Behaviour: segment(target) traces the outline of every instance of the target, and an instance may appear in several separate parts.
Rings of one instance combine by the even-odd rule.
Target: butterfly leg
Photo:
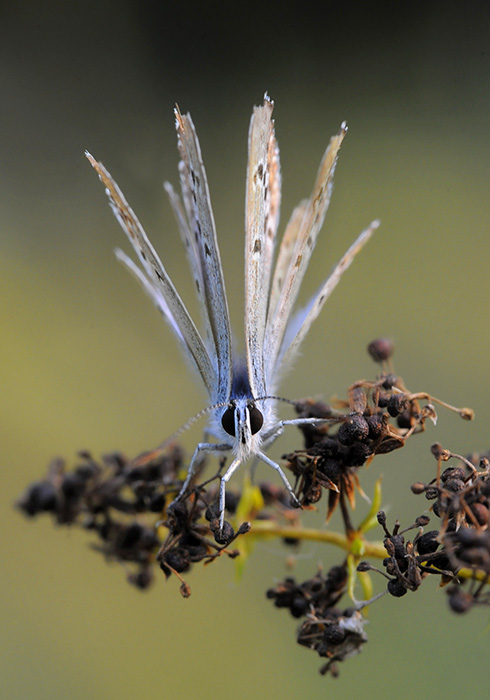
[[[295,506],[301,508],[301,504],[293,490],[284,472],[281,468],[279,464],[276,463],[269,458],[262,452],[258,452],[257,457],[262,461],[273,468],[278,473],[282,480],[287,490],[288,491]]]
[[[239,466],[242,464],[242,460],[238,458],[235,458],[230,465],[223,476],[221,477],[219,495],[219,514],[220,530],[223,530],[224,523],[225,507],[225,492],[226,484]]]
[[[305,425],[324,424],[330,422],[338,422],[338,418],[315,418],[311,417],[309,418],[302,418],[281,420],[273,426],[262,436],[265,444],[269,444],[282,434],[284,427],[289,425],[298,426]]]
[[[285,426],[290,425],[300,426],[310,424],[324,424],[333,419],[311,418],[300,418],[279,421],[266,432],[263,436],[263,440],[266,445],[272,442],[281,435]],[[258,452],[256,457],[276,470],[290,495],[293,502],[296,506],[301,508],[301,504],[293,490],[284,472],[279,465],[271,460],[263,452]]]
[[[185,480],[178,495],[174,500],[175,503],[181,500],[185,497],[188,487],[200,465],[201,461],[206,454],[217,452],[224,452],[230,450],[230,445],[225,443],[221,444],[211,443],[199,443],[196,448],[192,457]]]

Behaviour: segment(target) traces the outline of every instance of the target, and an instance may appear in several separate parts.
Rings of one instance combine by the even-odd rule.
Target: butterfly
[[[245,228],[245,356],[238,355],[233,346],[226,292],[207,180],[198,139],[191,117],[175,109],[178,144],[181,198],[167,182],[165,188],[175,215],[194,281],[204,332],[200,333],[145,232],[111,175],[89,152],[85,153],[105,187],[113,211],[136,253],[140,266],[119,249],[115,255],[136,278],[165,319],[186,356],[201,378],[209,396],[209,423],[207,433],[218,442],[200,442],[195,449],[182,489],[175,500],[183,500],[205,453],[233,453],[233,459],[221,478],[219,493],[219,524],[222,532],[224,523],[226,484],[238,468],[250,458],[263,462],[276,470],[296,507],[301,505],[280,465],[266,455],[265,450],[283,431],[285,426],[317,422],[314,418],[278,420],[276,391],[285,371],[297,354],[302,341],[344,272],[380,224],[374,220],[357,238],[303,309],[294,311],[299,291],[330,202],[338,153],[347,131],[345,122],[331,139],[322,159],[310,198],[294,209],[275,255],[281,195],[281,171],[272,115],[274,104],[266,93],[262,105],[254,107],[249,128]]]

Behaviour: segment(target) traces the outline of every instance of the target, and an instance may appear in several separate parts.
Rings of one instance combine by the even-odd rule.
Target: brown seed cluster
[[[121,562],[126,568],[128,581],[143,590],[152,583],[154,555],[160,544],[154,525],[156,514],[162,512],[165,504],[167,490],[176,482],[182,456],[177,448],[142,468],[135,468],[132,462],[118,452],[104,456],[99,462],[87,451],[80,451],[77,465],[69,471],[64,460],[56,459],[49,464],[47,477],[30,485],[16,504],[27,515],[31,517],[48,512],[59,525],[77,525],[96,534],[98,541],[94,547],[108,558]]]
[[[124,565],[129,583],[143,590],[153,582],[155,561],[167,577],[173,574],[181,581],[181,591],[184,596],[190,595],[190,588],[181,576],[195,563],[211,561],[223,552],[232,557],[237,556],[237,551],[230,551],[226,548],[236,537],[248,531],[250,524],[244,524],[236,533],[227,521],[223,532],[219,530],[216,507],[210,506],[216,496],[216,489],[211,490],[207,498],[197,488],[188,502],[168,505],[181,488],[182,480],[178,475],[182,466],[182,453],[177,446],[166,452],[156,453],[151,460],[129,460],[120,453],[107,455],[97,462],[88,451],[80,451],[76,467],[69,472],[63,459],[54,459],[49,466],[47,477],[30,485],[18,501],[17,506],[30,518],[48,512],[59,525],[77,525],[96,534],[98,541],[93,548]],[[230,492],[225,503],[231,513],[236,506],[237,498]]]
[[[302,505],[317,504],[325,489],[328,493],[327,522],[340,502],[343,509],[347,500],[353,508],[355,488],[359,485],[358,476],[359,467],[370,463],[376,455],[389,453],[402,447],[412,435],[424,430],[427,419],[434,421],[436,414],[432,403],[420,404],[420,394],[413,394],[406,389],[401,378],[391,373],[382,373],[374,382],[357,382],[349,388],[349,401],[341,402],[335,407],[319,402],[303,401],[296,404],[297,413],[302,418],[312,417],[326,420],[323,424],[304,425],[301,429],[305,438],[305,448],[286,455],[288,466],[295,475]],[[337,413],[339,408],[344,410],[342,414]]]
[[[490,496],[490,453],[476,454],[465,457],[452,453],[436,443],[432,448],[432,452],[437,461],[437,476],[427,484],[419,483],[412,485],[412,491],[417,494],[424,493],[427,500],[432,502],[431,510],[440,521],[440,528],[435,533],[433,542],[434,552],[429,554],[426,564],[442,569],[443,583],[451,582],[447,589],[450,606],[454,612],[467,612],[473,605],[490,604]],[[442,464],[451,460],[457,463],[442,470]]]
[[[346,591],[348,579],[346,565],[332,567],[325,576],[321,570],[312,578],[298,585],[293,577],[289,577],[267,592],[267,597],[274,601],[274,605],[279,608],[287,608],[295,618],[305,618],[298,631],[297,640],[299,644],[313,650],[321,657],[328,659],[319,671],[323,674],[329,673],[334,676],[338,675],[338,662],[358,653],[362,644],[368,640],[364,632],[364,621],[360,612],[353,607],[343,610],[336,606]]]

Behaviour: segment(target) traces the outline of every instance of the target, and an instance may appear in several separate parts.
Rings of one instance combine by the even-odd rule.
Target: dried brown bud
[[[191,593],[191,589],[189,585],[185,582],[183,582],[180,587],[180,592],[183,598],[187,598],[190,597]]]
[[[370,355],[374,361],[380,363],[389,359],[392,355],[394,351],[394,344],[390,339],[386,338],[380,338],[372,341],[368,346],[367,350]]]
[[[474,418],[474,411],[470,408],[463,408],[459,410],[459,415],[465,420],[473,420]]]

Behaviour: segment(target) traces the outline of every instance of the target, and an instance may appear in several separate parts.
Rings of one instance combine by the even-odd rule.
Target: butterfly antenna
[[[268,395],[264,396],[261,396],[254,399],[256,401],[271,400],[280,401],[291,405],[296,408],[300,407],[304,405],[304,400],[298,399],[296,400],[274,395]],[[329,417],[322,418],[308,419],[319,423],[338,422],[339,419],[345,419],[346,415],[332,410]]]
[[[264,396],[260,396],[253,399],[256,401],[271,400],[280,401],[294,406],[295,407],[301,406],[304,402],[304,400],[298,399],[296,400],[274,395],[268,395]]]
[[[142,466],[160,457],[174,441],[190,428],[196,422],[209,413],[217,408],[223,407],[228,405],[228,401],[223,403],[219,403],[206,407],[193,416],[170,436],[163,441],[162,443],[152,450],[144,453],[138,457],[137,456],[133,462],[133,466]]]
[[[289,404],[295,406],[299,405],[300,401],[296,400],[292,400],[284,397],[272,395],[268,395],[264,396],[261,396],[254,399],[255,401],[272,400],[281,401]]]

